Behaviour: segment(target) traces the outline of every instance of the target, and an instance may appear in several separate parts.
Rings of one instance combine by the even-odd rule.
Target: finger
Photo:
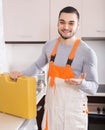
[[[85,79],[86,77],[86,73],[83,73],[77,77],[80,79]]]
[[[72,80],[69,82],[73,85],[77,85],[81,82],[76,80],[77,81],[73,80]]]
[[[82,79],[85,79],[86,77],[86,73],[82,73]]]
[[[68,84],[72,85],[76,85],[78,83],[75,81],[70,79],[66,79],[65,82]]]
[[[10,75],[9,73],[10,79],[11,77],[14,81],[15,80],[19,77],[22,76],[22,73],[14,71],[15,72],[10,72]]]

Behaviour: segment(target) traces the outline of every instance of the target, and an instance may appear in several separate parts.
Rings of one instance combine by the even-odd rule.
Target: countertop
[[[89,96],[94,96],[105,97],[105,93],[97,93],[93,95],[86,95]]]
[[[2,113],[0,113],[0,129],[3,130],[18,130],[20,126],[21,126],[25,119],[14,116],[8,114]]]

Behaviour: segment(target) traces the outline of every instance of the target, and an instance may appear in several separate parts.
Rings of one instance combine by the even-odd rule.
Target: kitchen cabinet
[[[49,0],[41,1],[43,0],[37,0],[39,1],[33,0],[3,0],[3,7],[4,25],[4,32],[5,40],[8,41],[41,41],[41,42],[49,40]]]
[[[105,9],[105,0],[83,0],[82,5],[82,37],[95,37],[95,38],[97,37],[102,38],[100,37],[105,37],[105,13],[104,15]]]
[[[37,105],[37,120],[38,130],[42,130],[41,127],[43,117],[44,111],[45,97],[44,95]]]
[[[50,18],[51,16],[50,21],[50,38],[52,39],[59,36],[58,33],[57,24],[58,20],[58,16],[61,9],[67,6],[72,6],[76,8],[77,8],[80,13],[81,16],[81,10],[82,0],[78,1],[79,0],[61,0],[63,1],[59,0],[55,0],[57,1],[51,0],[50,3],[51,1],[50,6],[51,10],[51,14]],[[77,35],[80,37],[81,35],[81,30],[80,28]],[[80,22],[81,24],[81,19]]]

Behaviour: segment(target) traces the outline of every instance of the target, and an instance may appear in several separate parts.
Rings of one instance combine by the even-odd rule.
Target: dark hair
[[[78,10],[71,6],[68,6],[64,8],[60,11],[59,16],[60,18],[61,13],[74,13],[78,16],[77,17],[79,21],[80,17]]]

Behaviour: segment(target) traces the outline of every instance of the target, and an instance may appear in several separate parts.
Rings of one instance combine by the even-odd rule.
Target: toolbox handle
[[[28,79],[26,78],[30,76],[24,76],[26,75],[21,76],[15,80],[11,78],[9,74],[0,74],[0,79],[1,77],[3,81],[6,82],[12,83],[16,83],[21,82],[19,81],[23,79],[24,82],[24,79]],[[33,76],[33,78],[34,78],[34,77]]]
[[[17,83],[18,81],[18,80],[26,78],[28,76],[22,76],[18,78],[15,80],[11,78],[9,74],[0,74],[0,78],[4,78],[2,79],[7,82],[12,82]]]

